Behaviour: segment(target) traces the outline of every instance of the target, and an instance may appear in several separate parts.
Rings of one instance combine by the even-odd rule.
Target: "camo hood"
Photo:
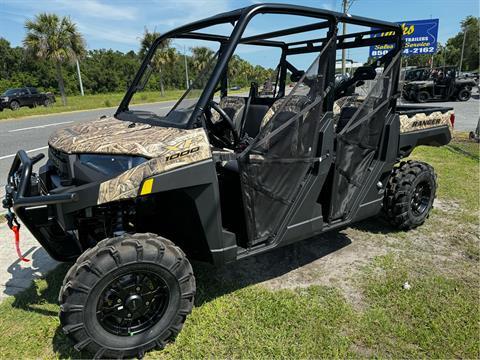
[[[148,158],[170,156],[194,146],[199,146],[203,148],[209,148],[209,143],[205,131],[201,129],[182,129],[154,126],[148,124],[134,123],[118,120],[112,117],[87,122],[60,129],[53,133],[49,140],[49,145],[56,149],[69,154],[81,153],[116,154],[142,156]]]
[[[144,124],[126,122],[110,117],[80,124],[58,130],[49,138],[49,145],[58,150],[71,154],[79,153],[142,156],[150,160],[100,184],[97,204],[137,197],[139,187],[144,179],[176,168],[212,158],[207,135],[203,128],[191,129],[182,129],[161,127]]]

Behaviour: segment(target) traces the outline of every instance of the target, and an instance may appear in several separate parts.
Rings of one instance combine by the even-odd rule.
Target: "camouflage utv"
[[[407,230],[422,224],[428,216],[435,196],[436,176],[431,165],[416,161],[402,161],[417,145],[440,146],[449,143],[454,118],[450,109],[397,106],[400,59],[402,47],[402,29],[396,24],[312,8],[281,4],[257,4],[186,25],[166,33],[155,41],[114,116],[77,124],[57,131],[49,140],[48,162],[34,173],[32,168],[43,156],[29,157],[22,149],[17,153],[8,176],[4,206],[9,210],[8,221],[13,228],[19,218],[55,260],[76,262],[67,273],[59,296],[61,326],[76,348],[97,357],[141,357],[147,350],[162,348],[179,333],[194,304],[196,287],[191,259],[235,267],[235,260],[259,254],[324,232],[343,228],[357,221],[384,213],[394,226]],[[130,100],[143,89],[151,73],[157,50],[168,39],[199,39],[219,46],[191,86],[166,115],[135,110]],[[249,94],[234,96],[228,94],[228,64],[237,47],[245,45],[275,50],[279,54],[275,95],[259,97],[257,84],[253,83]],[[360,67],[345,81],[335,83],[336,52],[346,49],[392,44],[390,52],[370,64]],[[302,25],[254,35],[245,28],[258,17],[269,15],[300,18]],[[364,27],[364,31],[341,35],[336,30],[343,23]],[[294,65],[296,56],[308,54],[314,59],[310,66]],[[226,36],[208,32],[211,27],[229,28],[234,27]],[[291,89],[286,85],[288,75],[295,84]],[[293,35],[294,41],[284,40]]]

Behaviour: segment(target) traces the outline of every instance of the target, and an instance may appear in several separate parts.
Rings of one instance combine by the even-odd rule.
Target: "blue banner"
[[[417,20],[413,21],[397,22],[397,24],[401,25],[403,30],[403,39],[405,43],[403,51],[403,56],[410,56],[428,54],[432,54],[436,52],[437,48],[437,43],[439,19],[430,19],[426,20]],[[378,58],[386,54],[390,50],[395,46],[392,44],[387,44],[385,45],[376,45],[370,47],[370,57]],[[386,33],[374,34],[372,37],[386,36],[391,34],[384,32]],[[372,30],[376,30],[373,27]]]

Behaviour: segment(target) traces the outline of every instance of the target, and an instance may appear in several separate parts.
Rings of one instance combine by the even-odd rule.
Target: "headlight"
[[[9,97],[5,97],[1,98],[2,101],[7,102],[9,101]]]
[[[106,175],[112,176],[121,173],[139,165],[149,160],[139,156],[113,155],[89,154],[82,154],[78,156],[81,163],[94,169]]]

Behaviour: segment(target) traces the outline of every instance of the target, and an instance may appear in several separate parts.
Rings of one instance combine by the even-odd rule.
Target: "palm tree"
[[[192,49],[191,47],[192,55],[192,63],[193,67],[196,71],[197,75],[211,62],[212,58],[214,55],[214,51],[206,47],[193,47]]]
[[[241,68],[241,64],[243,60],[236,54],[234,55],[233,55],[229,61],[228,66],[228,74],[227,72],[229,82],[230,82],[229,86],[234,85],[239,85],[235,82],[237,82],[237,76],[239,75]]]
[[[62,64],[66,62],[72,62],[76,60],[85,53],[85,42],[82,36],[78,31],[75,23],[73,23],[69,17],[59,17],[55,14],[42,13],[36,16],[34,20],[27,20],[25,26],[27,33],[23,41],[24,46],[38,59],[47,60],[55,63],[58,83],[63,105],[65,106],[67,102],[66,100],[64,83],[61,70]]]
[[[160,43],[156,50],[155,54],[150,63],[159,74],[161,91],[161,96],[164,97],[164,85],[162,69],[169,64],[171,64],[176,61],[177,55],[175,49],[170,47],[171,39],[166,39]],[[144,34],[141,40],[141,44],[139,54],[140,58],[144,58],[150,49],[156,39],[162,35],[160,33],[155,31],[151,32],[146,28],[144,30]]]

